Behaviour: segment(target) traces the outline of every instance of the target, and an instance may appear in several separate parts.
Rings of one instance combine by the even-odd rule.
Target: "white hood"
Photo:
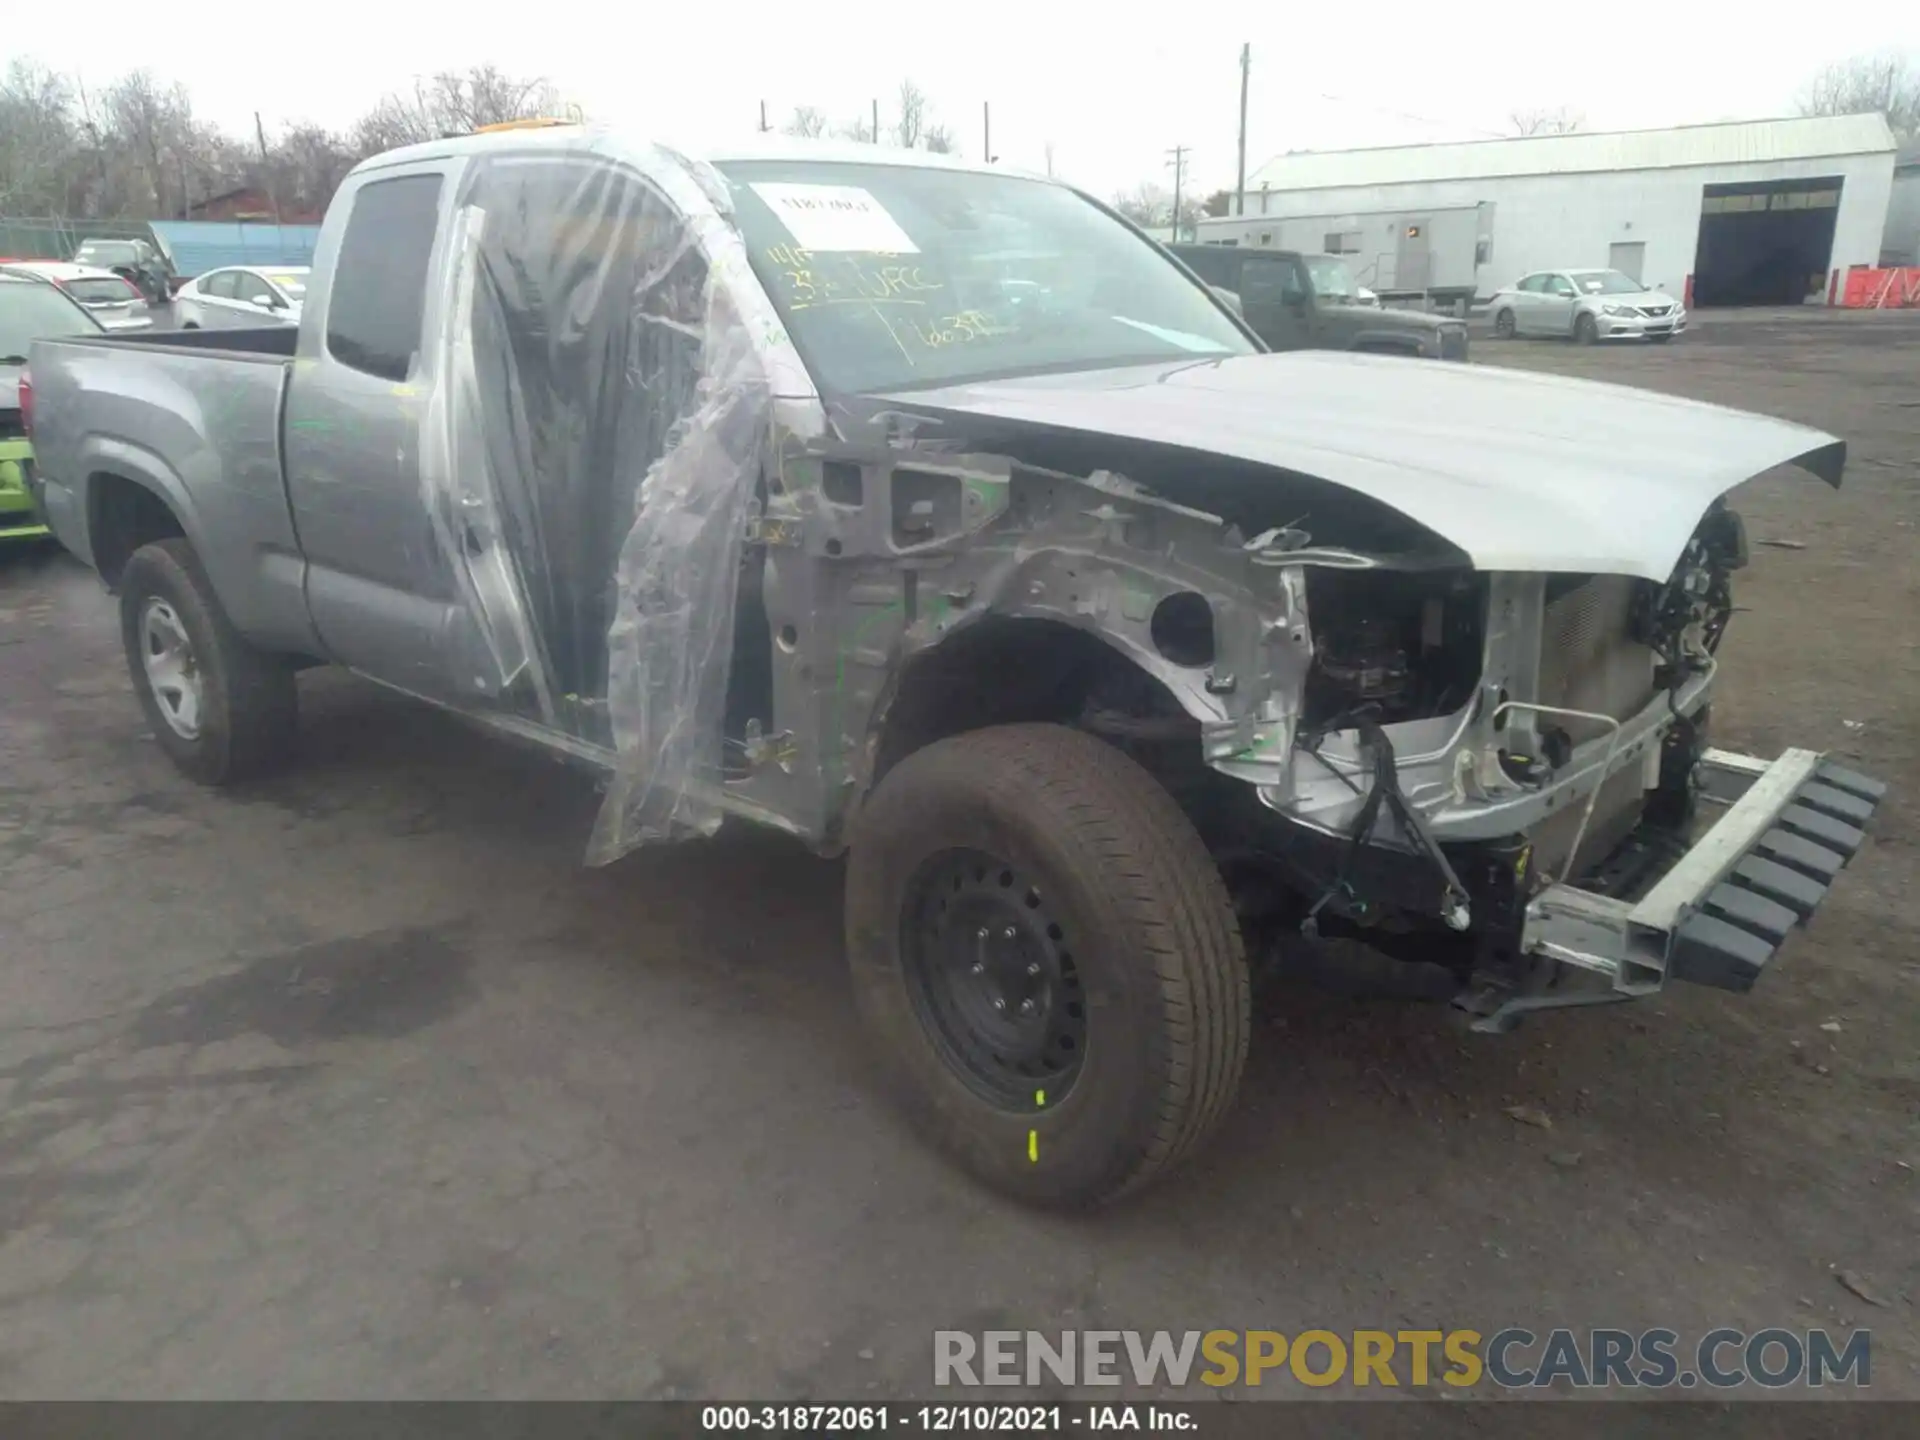
[[[1320,479],[1377,499],[1454,544],[1481,570],[1626,574],[1661,582],[1667,578],[1712,501],[1765,470],[1793,462],[1837,487],[1845,457],[1845,442],[1817,430],[1759,415],[1621,386],[1481,366],[1358,354],[1307,351],[1008,379],[901,392],[887,399],[899,407],[1014,421],[1204,451]]]

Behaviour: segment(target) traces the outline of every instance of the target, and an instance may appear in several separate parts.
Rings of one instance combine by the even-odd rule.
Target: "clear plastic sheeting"
[[[713,833],[723,816],[714,799],[720,783],[721,752],[742,551],[769,432],[770,394],[744,327],[725,290],[708,281],[697,305],[704,365],[693,408],[644,479],[636,517],[618,561],[616,610],[609,636],[608,708],[618,760],[589,848],[589,860],[599,864],[643,843]]]
[[[477,708],[568,738],[577,752],[612,762],[612,777],[586,858],[602,864],[644,843],[710,834],[719,826],[723,728],[741,560],[770,438],[771,395],[766,356],[787,343],[756,285],[727,212],[725,183],[666,150],[621,148],[605,140],[480,154],[461,179],[437,285],[447,305],[429,352],[433,379],[424,417],[421,475],[441,557],[451,566],[462,617],[449,641],[448,665]]]

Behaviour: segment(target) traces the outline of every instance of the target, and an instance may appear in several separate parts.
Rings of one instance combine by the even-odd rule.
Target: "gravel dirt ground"
[[[1240,1104],[1203,1159],[1140,1201],[1088,1220],[1026,1214],[966,1183],[899,1122],[868,1067],[840,963],[840,869],[753,832],[589,872],[577,863],[597,797],[581,778],[335,673],[303,676],[304,763],[288,777],[235,798],[204,793],[178,776],[145,733],[120,657],[114,608],[87,574],[45,549],[0,559],[0,1396],[615,1396],[872,1398],[929,1394],[935,1328],[1445,1328],[1870,1326],[1875,1394],[1920,1399],[1920,885],[1914,868],[1919,767],[1920,316],[1704,316],[1679,345],[1613,351],[1481,340],[1478,361],[1584,375],[1758,409],[1831,429],[1853,446],[1838,494],[1797,473],[1763,476],[1740,496],[1756,548],[1726,652],[1717,741],[1770,754],[1789,743],[1826,747],[1893,784],[1874,836],[1818,919],[1750,997],[1681,989],[1641,1005],[1539,1020],[1505,1039],[1466,1035],[1445,1010],[1288,993],[1261,1026]]]

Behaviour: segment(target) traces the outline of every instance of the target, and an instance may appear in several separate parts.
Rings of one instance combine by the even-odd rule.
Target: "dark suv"
[[[1421,312],[1382,308],[1361,300],[1361,289],[1345,259],[1331,255],[1307,255],[1291,251],[1208,244],[1175,244],[1168,248],[1204,282],[1235,297],[1249,326],[1274,350],[1331,349],[1414,355],[1465,361],[1469,352],[1465,323]]]

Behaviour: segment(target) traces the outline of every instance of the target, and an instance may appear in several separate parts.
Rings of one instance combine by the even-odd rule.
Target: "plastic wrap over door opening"
[[[572,149],[483,158],[463,183],[447,244],[446,310],[421,471],[437,539],[458,577],[465,620],[448,656],[481,708],[502,712],[615,756],[612,777],[587,850],[590,863],[604,863],[644,843],[711,834],[721,821],[722,732],[744,537],[755,503],[769,429],[770,391],[733,297],[747,266],[738,236],[714,202],[724,192],[697,184],[683,162],[662,152],[633,156]]]

